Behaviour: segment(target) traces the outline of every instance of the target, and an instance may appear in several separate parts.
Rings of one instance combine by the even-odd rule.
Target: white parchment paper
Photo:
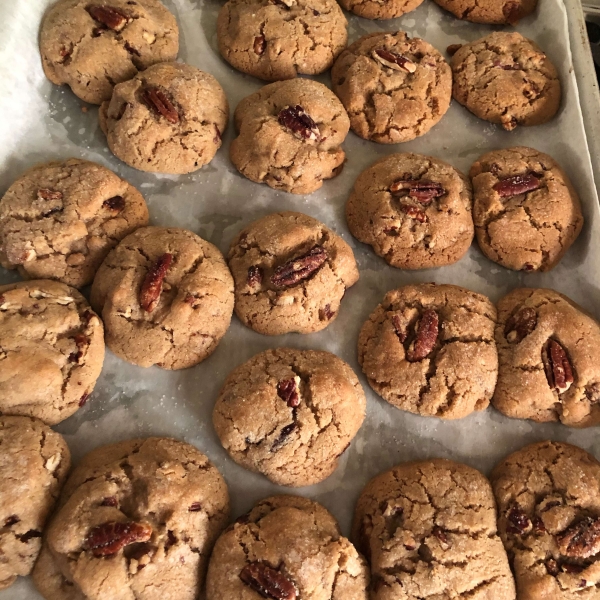
[[[226,373],[261,350],[281,346],[322,349],[336,353],[360,373],[356,357],[357,334],[363,322],[388,290],[412,282],[432,281],[462,285],[496,299],[517,286],[550,287],[566,294],[600,319],[599,224],[598,204],[572,67],[566,9],[560,0],[542,0],[537,14],[520,23],[517,30],[539,43],[557,66],[563,87],[563,102],[558,116],[546,125],[507,132],[477,119],[454,101],[443,121],[424,137],[405,144],[384,147],[349,135],[344,145],[348,160],[343,173],[312,196],[293,196],[250,182],[238,175],[227,157],[233,134],[231,123],[217,157],[206,167],[189,176],[164,176],[142,173],[127,167],[110,153],[97,123],[97,108],[82,113],[82,104],[68,89],[51,85],[43,75],[37,45],[39,22],[51,0],[0,0],[0,195],[22,171],[36,163],[76,156],[104,164],[139,188],[149,203],[152,224],[188,228],[216,245],[226,254],[230,240],[247,223],[272,211],[287,209],[302,211],[326,223],[352,244],[360,269],[361,281],[347,292],[337,321],[317,334],[264,337],[244,327],[236,318],[212,358],[188,370],[175,372],[134,367],[107,353],[102,374],[88,404],[56,429],[65,435],[75,460],[97,446],[134,437],[153,435],[173,436],[197,446],[218,466],[230,488],[233,517],[241,514],[266,495],[292,491],[271,484],[262,476],[245,471],[228,458],[212,429],[211,410]],[[523,144],[551,154],[566,170],[581,195],[586,223],[579,239],[552,273],[526,275],[508,271],[485,259],[475,244],[460,262],[450,267],[417,272],[395,270],[350,236],[344,218],[344,205],[357,174],[379,157],[397,151],[411,151],[434,155],[466,172],[477,157],[488,150]],[[573,430],[557,424],[542,425],[503,417],[492,408],[459,421],[445,422],[401,412],[378,398],[360,376],[369,401],[365,423],[334,474],[321,484],[293,491],[321,502],[338,518],[347,535],[354,503],[364,484],[375,474],[401,461],[438,456],[465,462],[487,473],[504,456],[530,442],[549,438],[575,443],[600,457],[598,429]],[[215,23],[221,3],[217,0],[163,0],[176,15],[181,29],[180,59],[213,74],[224,87],[233,111],[240,99],[258,89],[263,83],[233,70],[218,56]],[[443,53],[447,45],[475,40],[494,28],[461,22],[426,0],[416,11],[392,21],[373,22],[348,14],[350,42],[369,32],[403,29],[432,43]],[[0,595],[0,600],[39,599],[29,579],[23,579]],[[16,275],[0,269],[0,284],[17,279]],[[329,75],[316,78],[329,85]]]

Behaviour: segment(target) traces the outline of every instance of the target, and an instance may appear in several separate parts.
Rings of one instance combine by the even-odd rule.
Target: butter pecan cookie
[[[292,332],[309,333],[325,329],[337,316],[346,289],[358,282],[359,274],[352,250],[346,242],[323,224],[309,216],[294,212],[282,212],[268,215],[252,223],[238,234],[231,244],[228,261],[235,283],[235,312],[244,324],[260,333],[268,335],[278,335]]]
[[[320,188],[324,180],[335,177],[341,170],[346,156],[341,146],[349,131],[349,120],[346,111],[336,96],[325,86],[318,82],[306,79],[295,79],[267,85],[241,101],[235,110],[235,124],[238,136],[232,143],[230,149],[231,160],[240,173],[252,181],[266,184],[273,188],[297,194],[309,194]]]
[[[236,69],[267,81],[277,81],[295,78],[298,74],[313,75],[321,73],[330,68],[334,60],[347,43],[347,21],[336,0],[229,0],[220,10],[217,25],[218,44],[221,55]]]
[[[409,153],[389,155],[377,161],[359,175],[346,206],[346,217],[350,231],[358,240],[369,245],[392,266],[405,269],[418,269],[443,266],[456,262],[466,253],[472,242],[474,229],[471,213],[472,197],[470,184],[464,175],[447,163],[432,157]]]
[[[357,377],[349,366],[335,355],[323,351],[282,349],[264,351],[236,368],[228,377],[219,395],[213,411],[213,422],[221,443],[233,459],[245,468],[262,473],[275,483],[295,487],[316,484],[331,475],[336,468],[341,454],[346,450],[362,424],[365,416],[366,399]]]
[[[515,588],[506,555],[497,531],[495,504],[490,484],[482,474],[467,465],[441,459],[433,459],[428,461],[403,463],[377,476],[368,483],[359,498],[355,511],[352,537],[357,547],[369,560],[371,568],[371,600],[448,599],[515,600]]]
[[[211,161],[222,143],[222,136],[227,126],[229,110],[227,98],[218,81],[211,75],[189,65],[178,63],[164,63],[151,67],[130,80],[117,85],[110,100],[102,104],[99,111],[100,128],[105,133],[110,150],[125,163],[141,171],[180,174],[193,172]]]
[[[514,290],[499,301],[496,339],[499,356],[499,377],[492,404],[508,417],[530,419],[540,422],[557,421],[572,427],[585,427],[600,424],[600,363],[598,355],[600,344],[600,324],[567,297],[548,289],[519,288]]]
[[[0,414],[33,416],[50,425],[57,424],[70,416],[86,403],[101,372],[105,352],[102,323],[79,292],[61,283],[48,280],[34,280],[0,286]]]
[[[179,44],[179,33],[174,15],[158,0],[100,0],[96,2],[85,0],[60,0],[51,7],[44,16],[40,31],[40,50],[44,72],[51,82],[58,85],[67,84],[78,97],[87,102],[97,105],[110,98],[115,84],[128,80],[155,63],[174,60],[177,56]]]
[[[115,354],[126,361],[145,367],[155,365],[168,369],[181,369],[195,365],[213,353],[229,326],[234,302],[232,278],[222,255],[216,247],[187,230],[174,228],[146,227],[138,230],[123,240],[106,258],[95,277],[91,292],[91,303],[102,316],[106,329],[106,343]]]
[[[70,467],[70,452],[63,438],[37,419],[18,416],[0,416],[0,517],[2,528],[0,532],[0,590],[13,584],[18,576],[25,576],[30,573],[41,549],[42,533],[47,519],[53,509]]]
[[[261,597],[282,600],[322,600],[367,600],[368,570],[364,560],[346,538],[342,537],[337,523],[332,515],[318,503],[302,497],[281,495],[268,498],[260,502],[248,513],[239,518],[217,540],[209,565],[207,577],[207,600],[257,600]]]
[[[361,17],[375,20],[396,18],[417,8],[424,0],[340,0],[340,5],[345,9]]]
[[[537,0],[509,0],[505,1],[491,0],[435,0],[436,4],[448,11],[458,18],[477,23],[500,25],[509,24],[515,26],[519,20],[528,16],[534,12],[537,6]]]
[[[493,393],[498,373],[498,360],[494,337],[496,310],[490,300],[484,296],[457,286],[427,283],[407,286],[389,292],[362,327],[358,342],[358,358],[370,386],[385,400],[398,408],[421,415],[455,419],[486,408]]]
[[[600,464],[594,457],[578,447],[559,442],[545,441],[527,446],[509,456],[495,467],[490,478],[498,506],[498,529],[507,552],[516,581],[518,598],[525,600],[597,600],[600,596],[600,497],[597,492],[600,487]]]
[[[451,69],[442,56],[433,46],[419,38],[410,38],[404,31],[392,33],[372,33],[361,38],[343,51],[333,66],[331,75],[333,91],[339,96],[349,116],[352,130],[362,138],[389,144],[409,141],[426,133],[440,120],[449,108],[452,92],[452,78]]]
[[[513,131],[518,125],[527,126],[539,125],[548,121],[558,112],[561,99],[561,87],[556,68],[540,48],[532,41],[515,32],[495,32],[459,48],[450,60],[453,73],[453,98],[479,118],[501,125],[506,131]]]
[[[33,572],[34,583],[46,600],[96,600],[117,599],[161,600],[167,598],[182,600],[197,600],[202,587],[209,555],[215,540],[225,525],[229,515],[229,498],[226,483],[205,455],[192,446],[176,440],[164,438],[149,438],[128,441],[96,449],[82,460],[65,485],[59,507],[46,531],[43,550]]]
[[[91,283],[97,269],[112,247],[128,234],[148,222],[148,209],[142,196],[135,188],[108,169],[95,163],[74,158],[61,162],[52,162],[39,165],[28,170],[12,184],[0,201],[0,263],[7,269],[17,268],[22,277],[55,279],[74,287],[82,287]]]
[[[515,147],[489,152],[478,159],[471,168],[470,173],[474,190],[473,215],[479,246],[488,258],[508,268],[527,271],[548,271],[556,265],[578,236],[583,226],[583,219],[579,198],[568,177],[556,162],[548,155],[527,147]]]

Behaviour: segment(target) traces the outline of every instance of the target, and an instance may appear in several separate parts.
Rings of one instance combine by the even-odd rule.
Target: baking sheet
[[[542,0],[537,13],[521,22],[516,30],[538,42],[557,66],[563,86],[563,102],[558,116],[546,125],[507,132],[477,119],[455,102],[440,123],[426,136],[405,144],[384,147],[349,135],[344,145],[348,160],[341,175],[310,196],[293,196],[250,182],[238,175],[227,157],[233,134],[231,123],[223,146],[211,164],[188,176],[165,176],[142,173],[129,168],[111,155],[97,124],[97,108],[81,111],[83,104],[66,87],[56,88],[43,77],[37,46],[39,21],[50,0],[0,1],[0,194],[23,171],[36,163],[75,156],[102,163],[141,189],[149,205],[152,225],[188,227],[226,252],[230,241],[241,228],[256,218],[277,210],[298,210],[323,221],[352,244],[362,279],[346,293],[338,319],[324,331],[312,335],[262,336],[244,327],[236,318],[213,356],[196,367],[179,372],[137,368],[107,353],[103,372],[88,404],[56,429],[64,434],[76,461],[94,447],[134,437],[157,435],[173,436],[197,446],[216,464],[230,487],[233,517],[247,511],[256,501],[270,494],[290,492],[306,495],[324,504],[337,518],[347,536],[354,503],[364,484],[374,475],[402,461],[438,456],[465,462],[487,473],[500,458],[528,443],[549,438],[574,443],[600,457],[600,442],[596,428],[573,430],[557,424],[539,424],[505,418],[492,408],[458,421],[445,422],[398,411],[374,395],[360,374],[369,401],[365,423],[332,477],[315,486],[293,490],[275,486],[260,475],[247,472],[227,457],[212,428],[211,413],[218,391],[229,370],[264,349],[281,346],[322,349],[336,353],[360,373],[356,357],[356,340],[362,323],[388,290],[412,282],[432,281],[462,285],[489,296],[494,302],[515,286],[551,287],[570,296],[599,319],[600,257],[599,209],[569,44],[579,56],[584,42],[579,35],[569,40],[569,23],[578,8],[574,0]],[[414,273],[394,269],[350,236],[344,218],[344,205],[357,174],[378,158],[398,150],[432,154],[467,172],[473,161],[485,151],[518,144],[532,146],[555,157],[571,177],[581,197],[586,220],[582,234],[558,267],[550,273],[525,275],[508,271],[487,260],[475,245],[458,264]],[[262,86],[262,82],[232,70],[218,55],[215,29],[220,0],[163,0],[176,15],[181,29],[180,59],[213,74],[223,86],[233,110],[240,99]],[[402,29],[431,43],[443,52],[448,44],[472,41],[496,28],[461,22],[426,0],[416,11],[392,21],[373,22],[348,14],[350,42],[369,32]],[[39,599],[30,580],[24,578],[0,595],[0,600]],[[19,276],[0,269],[0,284],[16,280]],[[315,78],[329,85],[329,75]]]

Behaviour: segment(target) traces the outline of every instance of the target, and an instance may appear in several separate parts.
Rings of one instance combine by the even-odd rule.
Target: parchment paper
[[[173,436],[193,444],[208,455],[224,476],[230,488],[233,518],[249,509],[256,501],[270,494],[290,492],[306,495],[324,504],[338,519],[347,536],[354,503],[364,484],[373,476],[401,461],[438,456],[464,462],[487,473],[505,455],[531,442],[548,438],[575,443],[600,457],[598,429],[575,430],[556,424],[543,425],[505,418],[492,408],[458,421],[445,422],[399,411],[377,397],[360,374],[368,399],[367,419],[336,472],[320,485],[294,490],[274,486],[260,475],[247,472],[227,457],[212,428],[211,413],[218,391],[230,369],[262,350],[280,346],[322,349],[336,353],[360,373],[356,357],[357,334],[363,322],[388,290],[412,282],[456,283],[489,296],[494,302],[515,286],[551,287],[569,296],[600,319],[598,258],[600,238],[598,204],[571,61],[565,6],[558,0],[541,0],[537,14],[520,23],[517,30],[539,43],[557,66],[563,87],[563,102],[558,116],[546,125],[505,132],[474,117],[455,102],[440,123],[424,137],[405,144],[384,146],[362,140],[351,133],[344,144],[348,160],[343,173],[306,198],[280,193],[242,178],[229,163],[228,150],[234,132],[231,123],[216,159],[195,174],[177,177],[147,174],[128,168],[110,153],[97,123],[97,108],[82,113],[82,104],[66,87],[54,87],[43,76],[37,44],[39,21],[50,0],[0,0],[0,190],[2,194],[20,173],[36,163],[76,156],[102,163],[139,188],[149,203],[152,224],[188,228],[227,252],[230,240],[244,225],[272,211],[287,209],[302,211],[326,223],[352,244],[360,269],[361,281],[347,292],[337,321],[317,334],[264,337],[244,327],[236,318],[213,356],[194,368],[177,372],[134,367],[107,353],[103,372],[87,406],[55,428],[65,436],[76,461],[97,446],[134,437],[154,435]],[[474,244],[466,257],[453,266],[417,272],[396,270],[350,236],[344,218],[344,205],[357,174],[382,155],[402,150],[433,154],[466,172],[477,157],[488,150],[520,144],[531,146],[554,156],[568,172],[581,196],[586,220],[582,234],[558,267],[548,274],[519,275],[489,262]],[[176,15],[181,29],[180,59],[215,75],[224,88],[233,111],[240,99],[258,89],[263,83],[233,70],[218,56],[215,23],[221,3],[217,0],[163,0]],[[461,22],[426,0],[417,10],[393,21],[373,22],[348,14],[350,42],[369,32],[402,29],[425,39],[444,52],[447,45],[475,40],[494,28]],[[0,600],[39,599],[29,579],[22,579],[0,595]],[[17,275],[0,269],[1,284],[18,279]],[[329,85],[329,74],[316,78]]]

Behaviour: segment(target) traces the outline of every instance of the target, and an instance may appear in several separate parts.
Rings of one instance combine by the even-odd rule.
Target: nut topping
[[[547,344],[542,350],[542,359],[548,383],[551,389],[555,390],[560,394],[566,392],[574,381],[573,373],[571,365],[564,349],[559,343],[552,339],[550,339]]]
[[[416,362],[422,360],[428,356],[434,348],[439,332],[439,318],[436,312],[431,309],[426,309],[423,313],[416,326],[416,338],[410,345],[406,353],[406,358],[411,362]]]
[[[125,206],[125,199],[121,196],[115,196],[108,199],[103,202],[103,207],[104,207],[110,210],[118,213],[124,210]]]
[[[255,265],[248,268],[247,280],[247,284],[252,287],[259,286],[262,282],[263,274],[261,268]]]
[[[253,45],[254,52],[258,55],[262,55],[264,52],[266,48],[266,40],[264,35],[260,35],[260,36],[255,37]]]
[[[560,552],[566,556],[580,558],[587,558],[600,552],[600,518],[596,518],[586,517],[586,518],[572,526],[556,536],[556,539]]]
[[[277,287],[289,287],[309,277],[321,267],[326,261],[328,256],[326,251],[321,245],[315,245],[309,252],[297,258],[293,259],[278,267],[274,271],[271,277],[272,284]]]
[[[435,198],[443,195],[447,192],[440,183],[427,180],[419,180],[401,179],[394,182],[389,189],[392,195],[407,196],[416,200],[421,204],[426,206]]]
[[[411,60],[404,56],[387,50],[383,48],[377,48],[372,51],[371,56],[377,61],[383,65],[394,70],[401,70],[409,73],[413,73],[416,71],[417,65]]]
[[[537,323],[537,314],[534,308],[523,308],[507,320],[505,328],[505,337],[509,343],[519,343],[528,335],[535,330]]]
[[[87,11],[93,19],[111,29],[115,31],[121,31],[129,20],[130,22],[132,19],[118,9],[107,6],[89,6]]]
[[[107,522],[91,529],[83,544],[85,550],[91,550],[95,557],[101,557],[114,555],[123,548],[133,543],[146,542],[151,538],[152,532],[150,525],[143,523],[129,522],[125,523],[119,522]]]
[[[139,299],[142,309],[148,312],[152,312],[158,304],[163,287],[163,282],[167,272],[171,265],[173,257],[172,254],[166,253],[160,257],[148,271],[141,287]]]
[[[298,390],[299,377],[295,377],[294,379],[284,380],[277,383],[277,395],[286,402],[289,407],[299,407],[300,401]]]
[[[142,99],[148,107],[152,108],[156,113],[165,117],[170,123],[175,124],[179,122],[179,113],[163,91],[156,87],[149,87],[142,91]]]
[[[509,533],[522,535],[531,531],[532,527],[531,521],[524,510],[517,505],[514,505],[509,511],[507,515],[508,524],[506,530]]]
[[[501,198],[511,197],[529,192],[537,189],[541,187],[540,179],[532,173],[522,175],[518,175],[502,179],[493,186],[493,190],[497,192]]]
[[[54,200],[62,200],[63,196],[62,192],[49,189],[50,188],[42,188],[37,190],[37,198],[41,200],[47,200],[45,201]]]
[[[280,111],[278,117],[278,122],[284,127],[288,129],[297,137],[301,139],[312,140],[319,140],[321,137],[320,131],[314,120],[309,116],[299,104],[295,106],[289,106]]]
[[[255,561],[246,565],[242,570],[239,575],[242,582],[264,597],[273,600],[293,600],[297,598],[298,594],[295,585],[284,574],[268,565],[267,563],[259,561]]]
[[[422,223],[427,222],[427,217],[424,211],[416,206],[409,204],[403,203],[399,205],[400,210],[405,213],[408,217],[418,221]]]

